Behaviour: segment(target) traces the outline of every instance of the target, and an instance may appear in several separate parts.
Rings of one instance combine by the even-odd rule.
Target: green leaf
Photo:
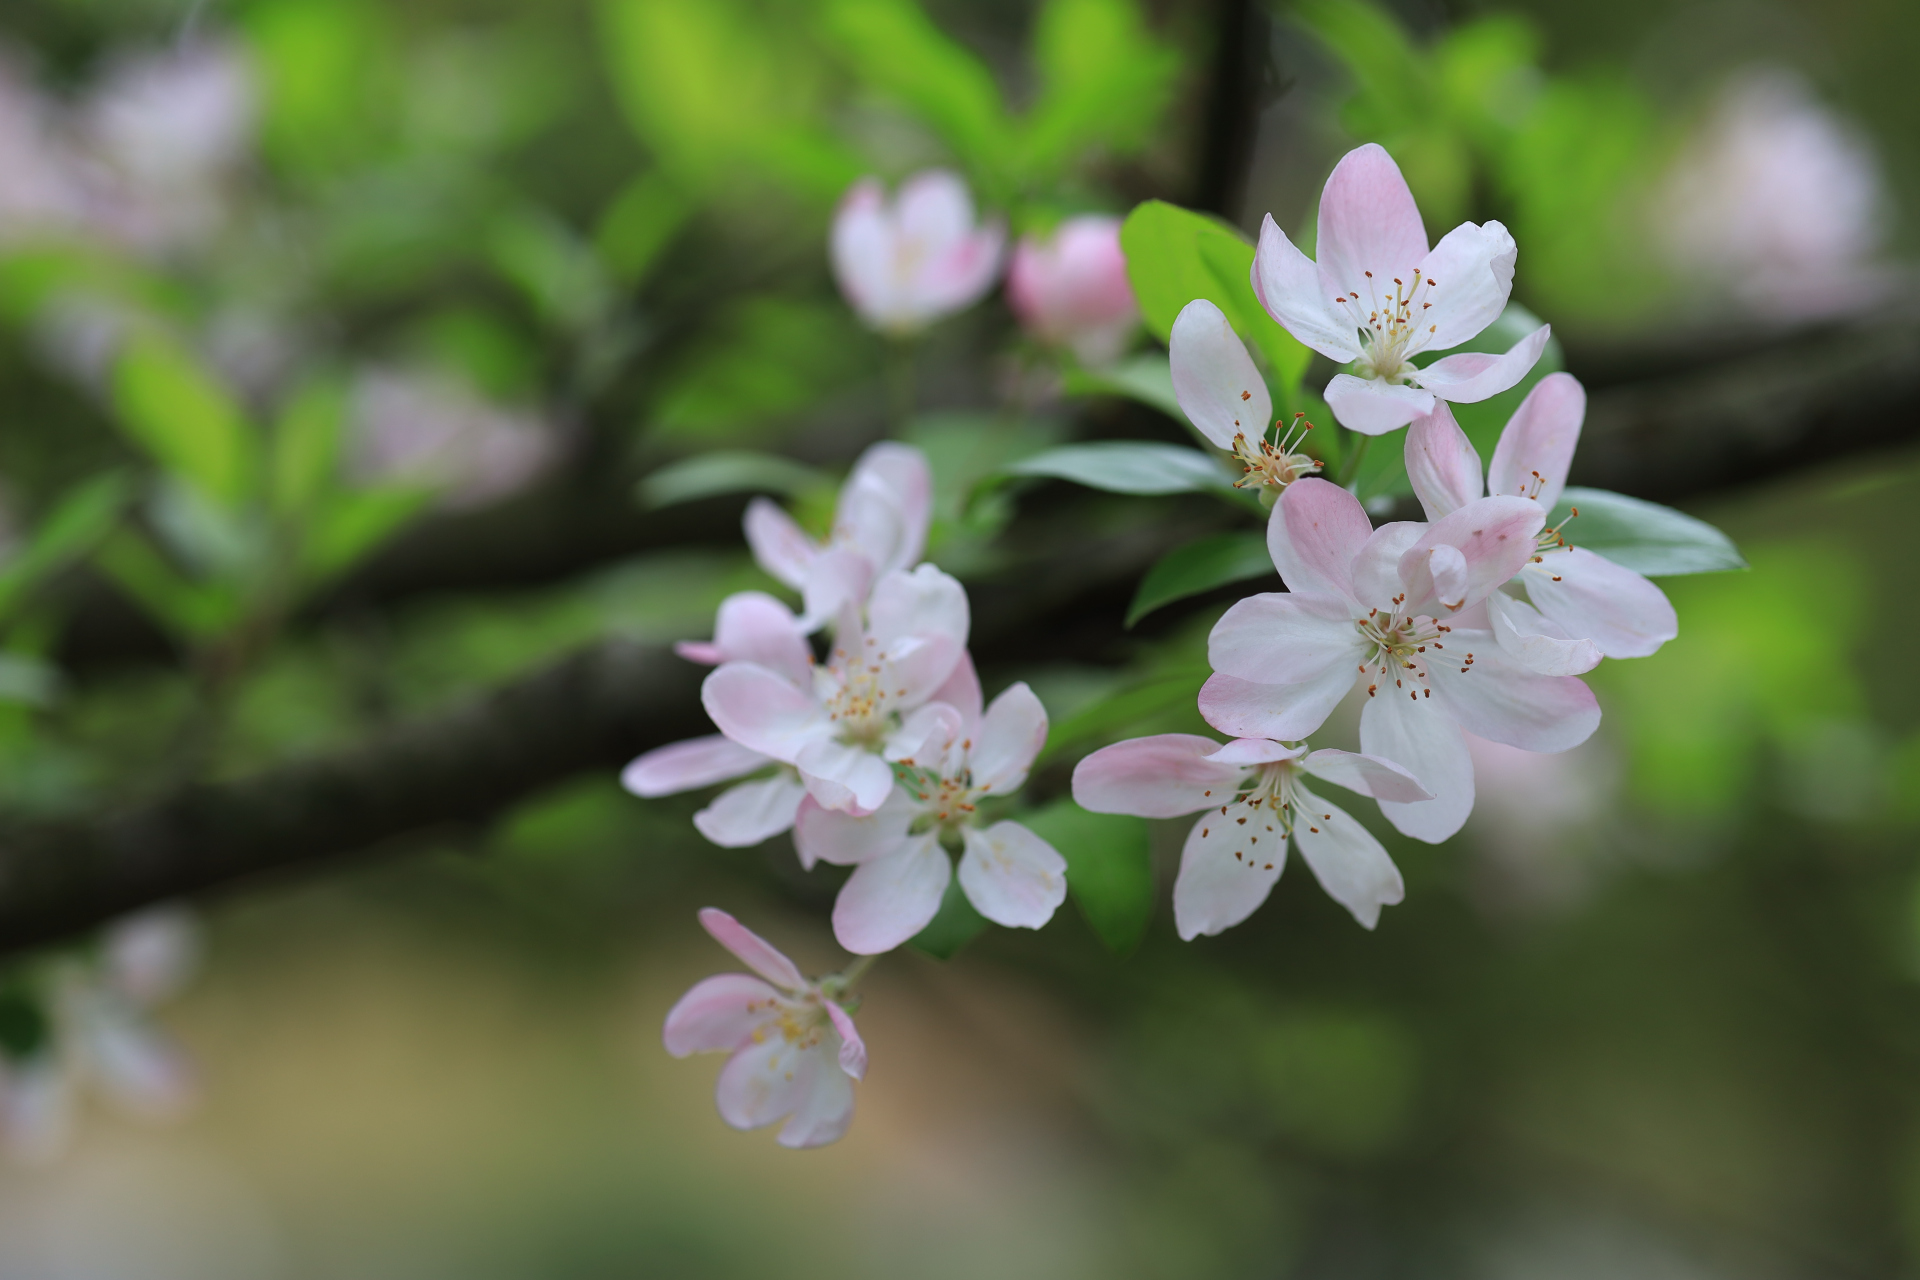
[[[1132,952],[1142,938],[1153,911],[1155,890],[1147,824],[1142,818],[1088,812],[1069,799],[1062,799],[1039,811],[1022,816],[1018,820],[1058,850],[1068,863],[1068,890],[1091,927],[1107,948],[1119,956]]]
[[[1548,523],[1568,522],[1562,532],[1570,545],[1585,548],[1646,576],[1683,575],[1745,569],[1747,564],[1730,538],[1707,523],[1668,507],[1608,491],[1577,487],[1566,488]],[[1577,507],[1579,516],[1568,519]]]
[[[245,501],[255,481],[255,441],[237,403],[222,385],[181,348],[164,338],[145,334],[132,340],[114,367],[113,401],[122,429],[167,469],[194,485],[207,499],[231,507]]]
[[[1184,714],[1196,722],[1194,728],[1201,728],[1195,708],[1195,692],[1212,672],[1203,662],[1197,666],[1177,666],[1108,695],[1052,727],[1046,745],[1036,763],[1036,768],[1048,765],[1082,744],[1114,739],[1133,733],[1141,726]]]
[[[334,482],[347,409],[346,383],[335,376],[312,379],[295,392],[283,409],[274,427],[269,492],[274,510],[283,515],[297,515],[310,509]]]
[[[326,578],[342,572],[386,541],[425,506],[432,496],[432,490],[394,486],[341,493],[315,513],[303,546],[303,567],[312,578]]]
[[[1034,58],[1043,89],[1027,121],[1022,163],[1025,173],[1038,176],[1093,148],[1124,154],[1140,150],[1164,115],[1180,64],[1179,54],[1155,41],[1133,0],[1048,0],[1035,22]]]
[[[1202,539],[1178,548],[1164,556],[1146,573],[1130,605],[1124,624],[1129,630],[1144,616],[1171,602],[1208,591],[1230,583],[1272,575],[1275,571],[1263,534],[1251,532],[1233,532]]]
[[[4,614],[23,594],[47,576],[89,553],[115,526],[130,494],[125,476],[111,472],[80,484],[61,498],[23,546],[0,570],[0,614]]]
[[[221,634],[240,617],[241,597],[230,582],[200,583],[186,578],[144,538],[125,528],[112,535],[99,550],[95,562],[149,615],[180,638],[190,641],[203,641]]]
[[[1068,395],[1115,395],[1135,400],[1161,411],[1178,422],[1186,422],[1174,392],[1168,356],[1162,351],[1138,355],[1106,369],[1073,369],[1066,372],[1062,387]]]
[[[1139,495],[1157,495],[1210,490],[1233,492],[1232,478],[1214,457],[1182,446],[1148,442],[1112,441],[1062,446],[1012,464],[1006,469],[1009,474],[1058,478],[1110,492]]]
[[[629,181],[603,213],[595,230],[595,245],[606,265],[622,282],[632,286],[644,278],[659,255],[692,216],[695,207],[678,186],[659,173],[649,172]]]
[[[938,911],[926,927],[909,941],[914,948],[937,959],[949,960],[989,924],[965,897],[956,874],[949,882]]]
[[[1129,278],[1148,328],[1163,342],[1168,342],[1173,321],[1187,304],[1200,297],[1216,303],[1242,338],[1252,342],[1276,378],[1282,404],[1291,405],[1312,353],[1269,317],[1253,292],[1250,279],[1255,247],[1236,229],[1213,218],[1155,200],[1137,206],[1122,225],[1122,245],[1127,258]]]
[[[655,509],[723,494],[746,492],[770,492],[791,496],[832,482],[825,473],[787,458],[760,452],[741,450],[721,450],[684,459],[654,471],[639,482],[636,493],[641,505]]]

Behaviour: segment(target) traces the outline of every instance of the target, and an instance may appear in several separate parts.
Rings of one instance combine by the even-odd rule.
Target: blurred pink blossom
[[[422,484],[442,491],[442,504],[452,508],[476,507],[521,489],[550,465],[557,455],[556,439],[545,423],[531,413],[492,404],[464,381],[441,372],[410,372],[378,368],[363,371],[354,384],[347,456],[349,470],[362,482]]]
[[[1049,237],[1023,236],[1014,249],[1005,286],[1008,302],[1026,330],[1041,342],[1070,348],[1083,365],[1108,365],[1122,355],[1140,319],[1120,241],[1121,219],[1112,216],[1085,215],[1065,220]]]
[[[831,234],[831,257],[836,278],[848,302],[866,323],[883,333],[911,335],[936,320],[973,304],[987,293],[999,273],[1005,230],[997,221],[980,225],[965,181],[947,170],[930,170],[907,179],[890,202],[878,179],[866,178],[849,190],[836,213]]]
[[[723,911],[707,907],[698,916],[710,934],[758,975],[724,974],[702,980],[677,1003],[666,1018],[662,1039],[668,1052],[679,1058],[698,1052],[724,1052],[732,1055],[721,1071],[715,1092],[719,1113],[728,1124],[743,1131],[787,1119],[777,1139],[784,1147],[803,1148],[825,1145],[843,1136],[851,1121],[854,1103],[852,1081],[865,1077],[867,1051],[841,999],[845,984],[807,981],[787,956]]]

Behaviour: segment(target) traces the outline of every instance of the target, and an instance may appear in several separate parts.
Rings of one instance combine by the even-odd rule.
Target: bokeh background
[[[833,292],[824,241],[834,200],[858,175],[954,164],[1017,229],[1150,197],[1303,228],[1334,158],[1362,139],[1395,151],[1435,233],[1465,218],[1505,220],[1521,245],[1515,298],[1554,323],[1566,366],[1601,389],[1811,329],[1907,316],[1920,203],[1920,10],[1898,0],[1308,3],[722,0],[10,0],[0,15],[0,685],[0,803],[16,815],[74,812],[334,749],[606,638],[704,636],[721,595],[764,582],[737,541],[739,493],[635,491],[642,479],[703,450],[766,450],[804,464],[766,482],[817,515],[836,469],[889,427],[885,352]],[[1920,453],[1893,451],[1805,465],[1740,490],[1652,478],[1739,541],[1749,572],[1666,580],[1682,633],[1657,656],[1600,671],[1601,733],[1565,757],[1485,751],[1473,823],[1439,848],[1389,840],[1409,892],[1368,935],[1294,869],[1248,925],[1188,946],[1162,909],[1133,953],[1115,957],[1070,907],[1041,935],[989,931],[950,961],[902,951],[870,977],[861,1018],[874,1065],[846,1140],[811,1153],[724,1128],[710,1104],[715,1061],[667,1058],[658,1025],[686,985],[731,963],[694,925],[696,907],[722,904],[820,972],[841,963],[824,920],[834,881],[799,871],[784,837],[749,852],[708,847],[687,822],[701,797],[641,803],[607,774],[566,784],[483,829],[443,830],[206,902],[199,977],[158,1016],[196,1065],[198,1104],[166,1125],[90,1105],[57,1157],[0,1167],[0,1276],[8,1280],[408,1280],[659,1276],[1696,1278],[1914,1275],[1920,1265],[1920,504]],[[935,331],[918,353],[916,438],[947,475],[972,475],[1064,435],[1180,436],[1174,423],[1116,399],[1061,394],[996,298]],[[1124,591],[1083,627],[991,665],[988,688],[1027,678],[1066,726],[1043,791],[1099,740],[1186,724],[1219,594],[1120,628]],[[140,425],[153,386],[257,423],[328,414],[343,434],[338,475],[285,500],[321,549],[289,568],[274,532],[182,499]],[[938,558],[980,590],[1149,525],[1208,528],[1202,501],[1092,499],[1052,485],[943,521]],[[136,522],[45,551],[45,521],[93,500]],[[1168,823],[1154,845],[1164,895],[1183,831]]]

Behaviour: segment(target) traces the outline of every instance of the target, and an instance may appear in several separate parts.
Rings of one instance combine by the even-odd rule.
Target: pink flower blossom
[[[879,579],[864,614],[851,602],[842,607],[828,659],[812,667],[808,685],[795,684],[793,673],[753,660],[727,661],[707,677],[702,689],[703,704],[721,732],[736,744],[796,768],[811,797],[823,807],[861,814],[877,811],[893,789],[893,769],[879,752],[907,715],[932,699],[963,657],[969,624],[968,598],[958,582],[928,563],[909,573],[894,570]]]
[[[1647,657],[1677,634],[1677,615],[1662,591],[1642,575],[1568,541],[1578,539],[1578,519],[1538,532],[1535,551],[1509,583],[1486,597],[1491,627],[1503,650],[1528,667],[1547,675],[1575,675],[1590,669],[1603,658]],[[1584,389],[1569,373],[1555,373],[1542,380],[1529,394],[1504,428],[1488,472],[1487,487],[1494,493],[1532,499],[1546,512],[1558,503],[1586,411]],[[1408,476],[1429,518],[1438,521],[1482,496],[1479,456],[1443,402],[1411,426],[1405,447]]]
[[[998,221],[980,226],[965,182],[955,173],[934,169],[907,179],[891,202],[878,179],[866,178],[852,186],[836,212],[830,240],[834,274],[848,302],[868,325],[887,334],[908,335],[979,300],[991,287],[999,271],[1005,231]]]
[[[1354,495],[1322,479],[1306,478],[1286,489],[1267,526],[1269,551],[1291,593],[1255,595],[1236,603],[1213,628],[1208,653],[1215,672],[1200,692],[1200,710],[1214,727],[1234,736],[1297,741],[1313,733],[1356,683],[1369,694],[1361,722],[1362,750],[1408,769],[1436,799],[1417,805],[1382,800],[1382,812],[1405,834],[1436,843],[1457,831],[1472,808],[1473,775],[1461,729],[1526,750],[1560,752],[1584,741],[1598,724],[1599,712],[1590,690],[1575,677],[1542,675],[1505,655],[1491,631],[1484,600],[1521,570],[1534,553],[1546,513],[1537,501],[1514,495],[1471,500],[1432,524],[1392,523],[1373,530]]]
[[[1139,322],[1139,311],[1127,274],[1127,263],[1120,241],[1121,219],[1112,216],[1086,215],[1065,220],[1046,240],[1030,234],[1020,239],[1011,258],[1006,287],[1007,300],[1027,332],[1043,343],[1070,348],[1083,365],[1107,365],[1122,355]]]
[[[353,386],[346,465],[355,478],[364,483],[419,483],[440,490],[442,504],[455,510],[479,506],[520,490],[553,464],[558,455],[556,436],[536,414],[494,404],[463,379],[440,372],[416,372],[374,368],[361,372]]]
[[[1352,362],[1352,372],[1334,376],[1324,395],[1339,422],[1357,432],[1378,436],[1430,412],[1436,400],[1477,403],[1516,385],[1539,359],[1551,330],[1543,325],[1502,355],[1460,352],[1420,368],[1412,359],[1423,352],[1447,350],[1469,341],[1500,316],[1510,294],[1518,248],[1502,223],[1461,224],[1430,249],[1420,214],[1398,167],[1383,148],[1371,143],[1348,153],[1335,168],[1322,192],[1317,231],[1318,263],[1305,257],[1267,215],[1252,270],[1252,285],[1269,314],[1301,342],[1338,363]]]
[[[893,949],[922,930],[936,914],[953,874],[945,844],[961,849],[958,874],[962,890],[983,917],[1008,927],[1041,928],[1064,899],[1066,863],[1061,855],[1032,831],[1013,820],[980,826],[979,802],[1018,790],[1045,741],[1048,725],[1045,709],[1024,682],[1009,687],[982,714],[980,689],[970,662],[964,659],[938,697],[909,716],[888,741],[886,755],[910,772],[875,811],[860,817],[802,803],[794,838],[804,864],[823,861],[856,866],[836,901],[833,920],[837,940],[850,951],[868,955]]]
[[[707,907],[699,913],[700,922],[712,936],[758,975],[723,974],[700,981],[669,1011],[662,1034],[667,1051],[679,1058],[701,1051],[731,1053],[715,1088],[718,1111],[728,1124],[743,1131],[787,1119],[777,1141],[790,1148],[818,1147],[838,1140],[850,1125],[854,1105],[852,1081],[863,1079],[868,1061],[865,1047],[842,1000],[845,984],[834,979],[809,982],[785,955],[723,911]]]
[[[1351,816],[1306,789],[1305,774],[1386,801],[1416,806],[1432,796],[1403,766],[1375,756],[1246,737],[1224,745],[1196,734],[1164,734],[1116,743],[1084,757],[1073,774],[1074,801],[1089,811],[1166,818],[1201,812],[1187,839],[1174,889],[1175,922],[1182,939],[1216,934],[1244,920],[1264,902],[1283,871],[1290,841],[1295,844],[1324,889],[1367,929],[1376,927],[1381,907],[1403,900],[1402,878],[1382,845]]]
[[[868,448],[857,461],[838,497],[832,529],[825,543],[816,543],[782,509],[761,497],[749,504],[745,517],[745,535],[759,565],[775,579],[803,594],[807,631],[835,618],[844,604],[864,605],[870,586],[885,574],[914,567],[924,549],[932,512],[932,478],[924,453],[910,446],[883,441]]]
[[[806,790],[796,771],[763,754],[717,734],[671,744],[639,756],[623,770],[622,785],[638,797],[651,798],[692,790],[772,769],[771,776],[750,780],[724,791],[693,817],[696,828],[713,843],[725,847],[750,847],[789,829]],[[683,641],[675,647],[684,658],[709,665],[751,662],[786,679],[797,690],[810,690],[813,684],[812,655],[799,621],[785,605],[761,592],[744,592],[728,597],[719,607],[713,641]]]
[[[1320,462],[1297,449],[1304,438],[1304,426],[1289,429],[1275,444],[1268,441],[1267,429],[1273,418],[1270,393],[1237,333],[1216,304],[1197,298],[1180,311],[1170,333],[1170,367],[1176,398],[1184,414],[1208,441],[1233,453],[1247,473],[1235,486],[1259,485],[1264,493],[1275,496],[1294,480],[1320,469]]]

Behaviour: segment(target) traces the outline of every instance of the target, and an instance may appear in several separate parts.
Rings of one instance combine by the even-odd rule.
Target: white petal
[[[1579,438],[1586,409],[1586,394],[1580,383],[1570,374],[1558,372],[1547,375],[1531,390],[1505,426],[1489,466],[1488,482],[1491,493],[1532,496],[1550,511],[1558,503]]]
[[[1487,600],[1492,632],[1501,648],[1523,666],[1544,675],[1564,676],[1581,674],[1596,667],[1604,654],[1591,640],[1575,638],[1545,617],[1531,605],[1497,590]]]
[[[1209,634],[1208,651],[1210,665],[1222,674],[1267,684],[1293,684],[1322,680],[1330,670],[1353,668],[1368,648],[1355,627],[1350,606],[1343,599],[1278,593],[1264,593],[1241,599],[1222,616]]]
[[[1432,795],[1406,768],[1391,761],[1369,755],[1334,749],[1321,749],[1306,755],[1298,766],[1306,772],[1321,779],[1374,798],[1400,803],[1415,803],[1431,799]]]
[[[882,749],[883,759],[946,773],[965,763],[960,743],[966,735],[965,719],[955,707],[937,701],[930,702],[907,715],[900,726],[888,738]],[[953,762],[948,761],[950,753],[961,758]]]
[[[1414,198],[1396,163],[1383,147],[1369,143],[1350,151],[1339,161],[1325,184],[1319,205],[1316,252],[1323,285],[1331,297],[1350,290],[1360,294],[1362,304],[1370,308],[1392,294],[1396,277],[1412,288],[1412,272],[1428,255],[1427,235]]]
[[[751,1129],[772,1123],[798,1111],[817,1083],[817,1074],[825,1070],[844,1077],[820,1046],[803,1039],[791,1040],[776,1031],[763,1041],[743,1047],[723,1066],[716,1087],[716,1102],[723,1121],[738,1129]]]
[[[1301,596],[1318,595],[1353,601],[1352,565],[1374,532],[1358,499],[1341,487],[1315,477],[1307,477],[1287,486],[1268,519],[1267,542],[1271,558],[1291,593]]]
[[[1008,688],[989,706],[970,750],[969,761],[976,790],[1003,795],[1017,790],[1026,779],[1027,772],[1044,745],[1048,731],[1048,718],[1042,703],[1023,681]]]
[[[649,798],[671,795],[739,777],[772,763],[771,758],[741,745],[722,735],[711,735],[670,744],[642,755],[626,766],[621,775],[622,786],[634,795]]]
[[[745,537],[756,561],[767,573],[788,587],[799,590],[805,585],[807,568],[819,550],[814,543],[784,511],[766,499],[757,497],[748,504],[744,518]]]
[[[1444,236],[1421,264],[1422,280],[1436,282],[1421,290],[1420,301],[1432,304],[1421,312],[1421,320],[1433,329],[1421,349],[1446,350],[1469,340],[1491,325],[1504,312],[1511,290],[1517,255],[1516,243],[1501,222],[1490,221],[1482,226],[1466,222]]]
[[[892,767],[875,753],[856,746],[823,739],[806,744],[795,756],[793,763],[799,771],[809,793],[822,807],[857,814],[871,813],[878,809],[894,789]]]
[[[1351,362],[1362,354],[1355,322],[1341,310],[1329,305],[1329,293],[1323,288],[1318,267],[1295,247],[1269,214],[1264,218],[1251,275],[1252,287],[1267,313],[1300,342],[1339,363]]]
[[[912,838],[902,851],[860,864],[841,890],[832,913],[834,932],[841,946],[856,954],[877,954],[896,948],[921,931],[934,918],[952,875],[951,862],[933,832]]]
[[[983,830],[968,827],[964,834],[965,850],[959,865],[959,881],[970,902],[985,918],[1006,927],[1042,928],[1065,899],[1067,863],[1049,843],[1018,822],[1004,821]]]
[[[1284,743],[1264,738],[1236,738],[1204,758],[1217,763],[1242,766],[1270,763],[1298,758],[1306,752],[1304,744],[1290,746]]]
[[[722,847],[737,848],[751,847],[793,827],[799,803],[807,794],[805,786],[784,771],[775,777],[743,783],[725,791],[692,817],[696,829],[711,842]]]
[[[1322,677],[1312,681],[1285,685],[1263,684],[1215,673],[1203,685],[1197,702],[1202,716],[1213,728],[1236,738],[1257,737],[1299,742],[1318,730],[1356,682],[1356,667],[1331,666]]]
[[[708,675],[702,685],[702,702],[713,722],[735,743],[776,760],[791,763],[803,747],[827,737],[833,731],[826,714],[811,693],[797,688],[777,672],[751,663],[735,662],[720,666]]]
[[[1212,758],[1219,744],[1209,738],[1187,734],[1162,734],[1116,743],[1085,756],[1074,770],[1072,786],[1075,803],[1092,812],[1129,814],[1145,817],[1170,818],[1215,805],[1230,794],[1244,771],[1241,765],[1218,762]]]
[[[1537,362],[1550,335],[1550,326],[1544,325],[1517,343],[1504,354],[1459,353],[1445,357],[1415,372],[1414,382],[1440,399],[1457,403],[1470,403],[1482,401],[1518,385]]]
[[[1392,609],[1394,597],[1404,594],[1399,566],[1406,553],[1426,535],[1430,526],[1422,522],[1403,521],[1384,524],[1374,531],[1352,564],[1353,591],[1355,600],[1368,608]]]
[[[1488,497],[1475,501],[1432,523],[1401,559],[1398,571],[1406,593],[1405,610],[1446,618],[1482,600],[1513,577],[1534,553],[1536,536],[1544,524],[1546,512],[1530,500],[1512,497]],[[1460,559],[1432,560],[1430,553],[1442,545],[1460,553]],[[1445,582],[1436,580],[1435,568],[1446,569]]]
[[[717,611],[713,644],[720,661],[751,661],[788,677],[797,687],[810,687],[812,662],[806,629],[784,604],[763,592],[740,592],[726,598]],[[818,574],[818,560],[809,572]]]
[[[857,610],[866,604],[874,577],[874,565],[864,554],[850,547],[836,547],[817,555],[809,565],[803,589],[804,615],[799,624],[805,632],[811,633],[850,608]]]
[[[888,547],[864,540],[875,537],[864,511],[846,510],[845,518],[859,548],[872,559],[879,574],[911,568],[920,561],[931,518],[933,492],[931,471],[924,453],[915,447],[884,440],[869,447],[857,461],[849,477],[848,488],[855,496],[855,505],[863,505],[882,493],[897,516],[897,540]],[[843,505],[849,496],[843,490]]]
[[[1173,894],[1176,928],[1182,940],[1219,933],[1243,921],[1266,900],[1285,866],[1286,840],[1270,812],[1241,803],[1209,809],[1196,820],[1185,844]]]
[[[1233,450],[1236,435],[1258,442],[1273,418],[1269,391],[1240,339],[1216,304],[1199,298],[1181,310],[1170,333],[1170,362],[1176,397],[1184,414],[1210,441],[1222,449]]]
[[[803,865],[809,868],[819,861],[839,865],[855,865],[895,854],[909,845],[908,829],[920,810],[904,787],[896,787],[879,809],[870,814],[857,816],[804,801],[799,807],[794,826],[794,841]]]
[[[1339,423],[1351,430],[1369,436],[1381,435],[1407,425],[1432,411],[1436,395],[1420,387],[1389,383],[1380,378],[1362,378],[1345,373],[1334,376],[1325,389],[1324,397]]]
[[[838,1048],[829,1036],[820,1046],[809,1053],[810,1062],[803,1077],[804,1087],[799,1093],[789,1120],[776,1138],[782,1146],[798,1149],[818,1147],[839,1140],[850,1125],[854,1108],[853,1092],[848,1073],[834,1061]]]
[[[1348,909],[1362,926],[1371,930],[1376,927],[1382,906],[1397,904],[1404,899],[1404,885],[1399,871],[1377,839],[1346,812],[1296,786],[1295,794],[1300,811],[1295,813],[1294,839],[1302,856],[1328,895]]]
[[[1583,548],[1576,547],[1569,550],[1547,553],[1539,564],[1529,564],[1521,578],[1539,611],[1570,634],[1589,638],[1605,656],[1617,659],[1649,656],[1677,635],[1677,614],[1660,588],[1638,573]]]
[[[1474,796],[1472,761],[1459,727],[1436,698],[1408,698],[1411,690],[1383,687],[1368,701],[1361,718],[1361,741],[1364,752],[1403,766],[1434,796],[1432,800],[1410,804],[1384,801],[1379,805],[1384,816],[1403,834],[1431,843],[1439,843],[1458,831],[1473,808]]]
[[[1540,675],[1505,654],[1491,634],[1456,631],[1447,639],[1450,652],[1469,651],[1475,656],[1471,668],[1464,671],[1435,664],[1428,670],[1436,701],[1441,703],[1462,728],[1478,736],[1530,751],[1551,752],[1565,751],[1585,741],[1599,725],[1600,711],[1589,688],[1577,677]]]
[[[875,178],[857,182],[843,199],[835,214],[830,241],[831,260],[836,280],[849,303],[868,324],[882,329],[894,326],[902,312],[900,280],[896,269],[898,239],[890,212],[886,209],[884,190]],[[798,589],[798,581],[787,584]]]
[[[706,978],[688,991],[666,1016],[663,1032],[664,1047],[674,1057],[685,1057],[697,1052],[733,1052],[750,1041],[757,1029],[770,1020],[770,1013],[782,997],[778,990],[759,978],[735,972]]]

